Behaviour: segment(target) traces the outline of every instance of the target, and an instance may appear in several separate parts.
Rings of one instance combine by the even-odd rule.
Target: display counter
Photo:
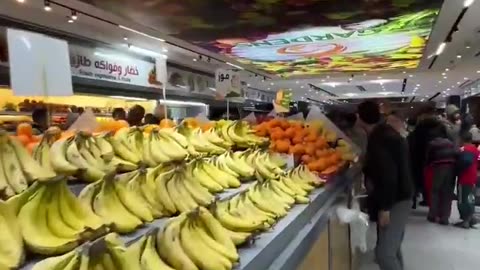
[[[240,262],[234,269],[241,270],[293,270],[298,269],[313,270],[350,270],[350,258],[349,233],[348,227],[340,225],[332,218],[336,202],[345,199],[354,177],[358,169],[354,166],[340,175],[336,176],[325,187],[317,189],[310,194],[311,203],[304,205],[296,205],[289,211],[288,215],[283,218],[269,231],[260,233],[248,244],[239,248]],[[121,236],[122,240],[128,245],[134,242],[144,235],[156,229],[162,229],[168,219],[162,218],[148,224],[133,233]],[[102,239],[98,239],[88,244],[91,254],[99,253],[105,247]],[[234,195],[246,189],[252,183],[246,183],[239,188],[225,191],[218,199],[224,199]],[[36,257],[30,260],[22,269],[31,269],[41,258]],[[69,185],[73,192],[77,195],[86,184],[78,184]],[[334,254],[339,252],[343,254],[340,259]],[[339,237],[344,241],[333,240]],[[335,248],[338,252],[333,252]]]

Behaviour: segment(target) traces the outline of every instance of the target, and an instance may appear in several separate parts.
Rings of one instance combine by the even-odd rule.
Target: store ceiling
[[[234,8],[224,7],[208,8],[210,1],[195,1],[204,6],[189,10],[184,8],[183,1],[151,0],[61,0],[51,1],[96,17],[96,19],[80,15],[78,21],[72,24],[68,23],[66,17],[71,14],[69,9],[56,7],[50,12],[43,11],[44,0],[26,0],[22,5],[15,0],[5,0],[0,2],[0,16],[40,25],[114,47],[124,49],[127,42],[157,52],[167,47],[169,60],[196,69],[211,73],[220,67],[229,67],[225,62],[240,65],[251,72],[245,72],[250,87],[270,91],[281,89],[292,89],[297,100],[316,97],[316,100],[379,97],[404,97],[417,96],[417,100],[426,100],[440,92],[435,100],[441,100],[443,95],[463,94],[464,86],[480,77],[479,58],[474,56],[480,51],[480,25],[475,17],[480,13],[480,0],[474,1],[458,25],[458,31],[453,34],[452,42],[448,44],[444,52],[435,59],[434,55],[438,47],[445,39],[464,7],[464,0],[384,0],[346,1],[342,4],[337,0],[335,4],[321,12],[316,9],[308,9],[310,2],[328,2],[329,0],[315,0],[278,1],[280,7],[285,8],[290,3],[298,6],[288,9],[305,15],[305,17],[299,16],[293,11],[292,18],[286,15],[280,19],[286,21],[274,27],[268,26],[268,18],[262,18],[267,26],[259,27],[250,26],[241,28],[252,31],[239,31],[238,20],[232,20],[232,24],[227,24],[227,18],[237,18],[242,15],[231,15],[232,9],[246,10],[241,1],[235,1]],[[264,75],[269,75],[259,69],[263,65],[243,64],[230,57],[234,50],[217,51],[215,40],[234,37],[251,38],[261,39],[274,32],[285,32],[293,27],[307,24],[324,25],[325,22],[364,22],[369,19],[390,18],[408,11],[419,12],[428,8],[438,9],[442,8],[436,20],[427,44],[412,54],[411,60],[391,61],[386,63],[386,68],[377,66],[372,61],[372,57],[366,53],[359,56],[366,60],[366,65],[360,65],[362,71],[350,72],[355,65],[353,61],[341,62],[346,56],[341,56],[330,69],[307,68],[303,76],[296,76],[285,78],[273,75],[271,80],[264,80]],[[372,37],[364,42],[340,43],[344,45],[366,44],[368,50],[383,50],[392,44],[389,39]],[[204,20],[211,24],[213,19],[230,31],[209,30]],[[166,43],[121,28],[117,25],[123,25],[155,37],[165,39]],[[182,19],[195,25],[179,23],[178,14],[194,16]],[[368,8],[360,6],[362,2],[375,3],[374,7]],[[269,50],[264,54],[260,53],[259,57],[268,57],[273,55]],[[411,33],[399,32],[403,35],[411,40]],[[259,18],[252,15],[255,19],[246,23],[255,24]],[[419,60],[418,67],[413,69],[401,68],[416,66]],[[429,27],[423,27],[423,37]],[[311,17],[312,12],[323,15]],[[157,6],[163,6],[162,11],[158,12]],[[264,13],[266,7],[259,7]],[[368,21],[374,25],[378,21]],[[305,70],[304,65],[297,70]],[[291,70],[283,74],[293,74]],[[418,54],[423,50],[420,60]],[[128,36],[128,42],[122,39]],[[204,15],[201,10],[207,10]],[[406,78],[406,83],[404,88],[403,83]],[[199,59],[200,54],[205,57]]]

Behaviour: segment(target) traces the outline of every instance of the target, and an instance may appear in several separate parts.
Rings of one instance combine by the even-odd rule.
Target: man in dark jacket
[[[368,101],[359,105],[358,112],[361,121],[369,136],[366,157],[365,174],[372,187],[369,193],[370,207],[369,211],[372,219],[377,221],[377,235],[376,258],[381,270],[403,270],[403,259],[401,249],[407,222],[411,207],[410,202],[413,191],[413,185],[410,173],[409,156],[407,142],[396,130],[386,123],[381,123],[381,117],[379,107],[376,103]]]

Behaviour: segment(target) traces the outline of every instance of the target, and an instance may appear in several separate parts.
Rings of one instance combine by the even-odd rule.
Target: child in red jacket
[[[472,135],[470,132],[461,133],[462,146],[459,154],[457,163],[458,175],[458,208],[462,222],[455,224],[456,226],[467,229],[474,226],[476,222],[473,216],[475,209],[475,197],[474,192],[477,179],[477,164],[480,153],[475,145],[472,144]]]

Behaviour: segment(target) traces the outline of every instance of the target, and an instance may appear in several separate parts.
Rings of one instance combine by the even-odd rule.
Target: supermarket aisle
[[[464,230],[450,226],[446,227],[426,222],[426,209],[423,208],[412,213],[407,229],[406,237],[403,248],[405,259],[405,270],[469,270],[478,268],[480,249],[480,229],[472,230]],[[373,263],[373,255],[371,252],[363,258],[363,264],[360,270],[379,270],[378,266]],[[374,243],[375,239],[375,231],[373,228],[370,233],[369,243]],[[455,210],[452,216],[451,221],[457,220],[458,212]],[[479,212],[477,207],[477,213]]]

